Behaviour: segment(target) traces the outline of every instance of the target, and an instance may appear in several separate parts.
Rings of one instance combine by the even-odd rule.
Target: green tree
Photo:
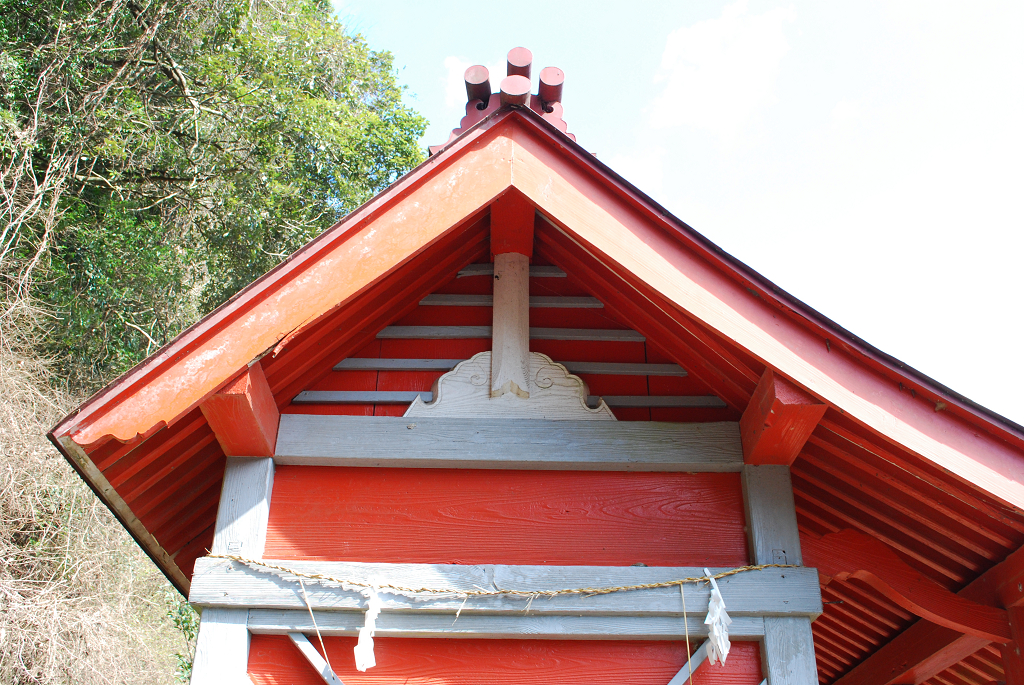
[[[0,300],[0,332],[32,302],[39,303],[49,333],[43,345],[69,378],[89,388],[132,365],[422,160],[418,143],[426,122],[402,103],[389,52],[375,52],[331,17],[329,4],[320,0],[0,0]]]

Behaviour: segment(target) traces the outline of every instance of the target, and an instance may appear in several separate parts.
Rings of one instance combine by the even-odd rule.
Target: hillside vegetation
[[[193,322],[423,159],[417,143],[426,122],[402,104],[389,53],[374,52],[332,19],[329,4],[315,0],[112,0],[108,1],[0,0],[0,394],[0,683],[163,683],[186,677],[190,647],[180,627],[191,620],[181,600],[101,504],[41,436],[52,424],[89,394],[159,348]]]

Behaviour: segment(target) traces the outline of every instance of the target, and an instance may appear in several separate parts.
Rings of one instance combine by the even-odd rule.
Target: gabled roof
[[[1024,435],[1020,427],[989,413],[863,343],[728,256],[635,189],[526,109],[505,108],[495,113],[299,251],[145,361],[95,395],[53,429],[54,439],[68,438],[88,452],[113,439],[124,442],[145,438],[165,425],[173,424],[263,353],[279,354],[299,335],[373,291],[374,287],[424,259],[458,234],[471,232],[495,197],[514,189],[527,197],[567,241],[631,287],[633,299],[660,300],[661,317],[690,319],[737,345],[851,417],[1017,507],[1024,506],[1024,467],[1019,451]],[[745,369],[734,368],[723,379],[726,400],[740,408],[758,378]],[[720,363],[736,367],[724,354]]]

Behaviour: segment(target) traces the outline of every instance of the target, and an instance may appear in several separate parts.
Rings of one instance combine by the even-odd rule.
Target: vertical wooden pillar
[[[529,258],[525,255],[513,252],[495,255],[494,262],[493,312],[491,374],[491,397],[498,397],[510,392],[524,398],[529,398]]]
[[[273,458],[267,457],[228,457],[218,511],[212,552],[256,559],[262,558],[265,548],[267,527],[274,472]],[[250,635],[247,627],[248,611],[244,609],[205,609],[202,614],[190,685],[250,684],[247,669]]]
[[[748,465],[743,467],[742,480],[752,564],[789,564],[802,565],[802,560],[789,467],[776,465],[754,466]],[[763,669],[769,685],[814,685],[818,682],[810,620],[806,618],[769,618],[765,619],[765,635],[761,650]]]
[[[1011,632],[1014,640],[1000,646],[1005,676],[1005,685],[1024,685],[1024,606],[1018,606],[1007,609],[1009,615]]]

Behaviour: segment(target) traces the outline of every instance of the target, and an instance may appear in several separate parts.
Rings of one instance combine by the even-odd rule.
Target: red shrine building
[[[495,94],[483,66],[467,70],[467,114],[449,140],[420,165],[62,420],[49,436],[162,571],[202,614],[192,683],[469,685],[614,682],[643,685],[1024,684],[1024,431],[859,340],[711,244],[577,145],[562,118],[562,73],[544,68],[534,93],[528,50],[516,48]]]

